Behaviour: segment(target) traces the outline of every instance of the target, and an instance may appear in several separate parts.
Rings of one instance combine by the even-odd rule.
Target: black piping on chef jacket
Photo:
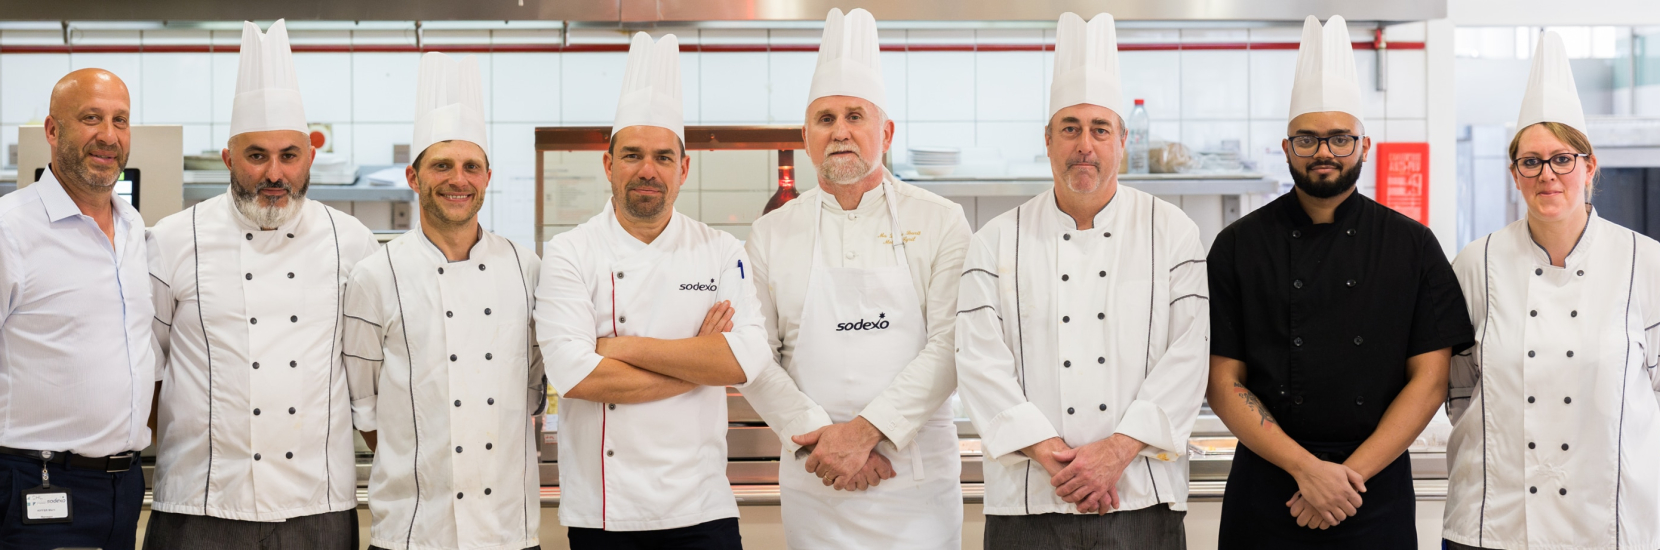
[[[1321,459],[1340,463],[1374,432],[1387,408],[1405,386],[1407,358],[1447,347],[1456,353],[1470,346],[1474,336],[1457,279],[1430,229],[1356,192],[1337,207],[1334,223],[1315,225],[1291,192],[1237,221],[1219,234],[1208,257],[1212,316],[1212,354],[1241,360],[1247,365],[1245,386],[1263,402],[1287,434]],[[1355,543],[1389,545],[1412,530],[1411,465],[1405,454],[1371,480],[1359,514],[1327,532],[1297,527],[1284,504],[1298,488],[1293,478],[1242,446],[1237,455],[1224,500],[1223,531],[1249,535],[1259,542],[1232,541],[1251,547],[1265,540],[1330,544],[1334,538],[1354,537]]]

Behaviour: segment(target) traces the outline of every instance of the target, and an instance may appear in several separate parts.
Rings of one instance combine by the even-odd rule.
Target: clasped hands
[[[1056,493],[1063,501],[1074,504],[1080,513],[1104,514],[1118,509],[1121,504],[1116,486],[1124,470],[1147,445],[1124,434],[1115,434],[1107,438],[1075,448],[1070,447],[1059,437],[1044,440],[1021,450],[1024,454],[1042,466],[1051,476],[1051,483]]]
[[[896,475],[889,460],[874,449],[883,438],[883,434],[861,415],[846,423],[834,424],[792,437],[792,441],[810,453],[804,464],[805,470],[818,476],[825,486],[830,486],[837,490],[862,491]]]
[[[1285,503],[1291,516],[1297,518],[1297,524],[1312,529],[1327,529],[1355,515],[1362,502],[1361,494],[1366,492],[1363,476],[1345,464],[1323,461],[1310,455],[1292,474],[1298,484],[1299,490]]]

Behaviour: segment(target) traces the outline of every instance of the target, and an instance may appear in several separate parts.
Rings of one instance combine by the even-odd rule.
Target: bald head
[[[127,86],[118,77],[106,70],[91,68],[70,72],[54,86],[50,101],[49,116],[45,122],[46,138],[53,151],[52,171],[65,186],[97,194],[107,194],[121,174],[127,160],[130,137],[130,102]]]
[[[49,111],[52,116],[61,117],[77,110],[91,99],[97,97],[118,98],[123,106],[121,114],[126,115],[129,101],[128,88],[120,78],[107,70],[94,68],[88,68],[74,71],[66,75],[57,82],[51,94]]]

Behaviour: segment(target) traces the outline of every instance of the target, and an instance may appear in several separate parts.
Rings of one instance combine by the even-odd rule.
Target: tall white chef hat
[[[1359,122],[1363,117],[1364,109],[1350,36],[1342,16],[1332,16],[1323,28],[1317,18],[1311,15],[1306,18],[1300,45],[1288,120],[1307,113],[1338,111],[1354,116]]]
[[[826,96],[850,96],[867,100],[885,112],[886,96],[880,61],[880,51],[875,20],[869,12],[861,8],[853,9],[845,15],[840,9],[833,8],[827,16],[818,55],[816,68],[811,84],[808,103]]]
[[[1107,108],[1123,116],[1123,98],[1114,17],[1107,13],[1100,13],[1086,23],[1079,15],[1068,12],[1061,15],[1058,25],[1049,110],[1050,117],[1063,108],[1085,103]]]
[[[685,142],[682,94],[681,71],[678,56],[679,50],[677,37],[671,33],[654,42],[644,31],[635,35],[630,46],[622,88],[612,128],[612,134],[630,126],[655,126],[671,130]]]
[[[284,20],[278,20],[263,34],[253,22],[244,23],[235,96],[233,102],[230,130],[232,137],[243,133],[279,130],[293,130],[308,134],[308,127],[304,113]]]
[[[1547,31],[1541,37],[1531,64],[1530,74],[1516,128],[1518,132],[1534,124],[1542,122],[1557,122],[1574,128],[1582,133],[1586,132],[1586,121],[1562,38],[1554,31]]]
[[[422,56],[419,67],[414,132],[412,150],[417,157],[434,143],[455,140],[469,141],[479,146],[488,156],[489,150],[485,120],[483,114],[482,84],[477,60],[473,55],[457,59],[438,52],[429,52]]]

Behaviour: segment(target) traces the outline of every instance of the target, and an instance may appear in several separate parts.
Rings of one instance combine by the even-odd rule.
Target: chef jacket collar
[[[1058,196],[1050,189],[1051,201],[1046,201],[1059,226],[1064,230],[1071,231],[1078,231],[1076,220],[1070,215],[1061,210],[1058,204]],[[1113,196],[1093,217],[1092,227],[1097,228],[1103,227],[1111,216],[1112,205],[1116,202],[1116,198],[1122,194],[1125,188],[1120,184]]]
[[[427,244],[425,248],[429,253],[434,254],[439,262],[446,263],[458,263],[472,260],[476,258],[481,258],[483,254],[482,248],[485,244],[482,225],[478,226],[478,234],[474,244],[469,249],[468,257],[460,260],[450,261],[441,249],[422,231],[418,228],[414,231],[420,231],[421,237],[420,242]]]
[[[231,218],[239,231],[264,231],[264,229],[248,219],[238,207],[234,189],[227,187],[225,205],[231,212]],[[284,233],[296,233],[297,228],[306,210],[303,200],[309,199],[301,199],[302,203],[293,216],[273,230]]]
[[[885,195],[880,184],[863,193],[859,205],[850,212],[855,213],[867,214],[876,209],[885,208]],[[831,213],[849,213],[840,204],[833,194],[825,191],[820,187],[820,201]],[[892,184],[896,178],[883,166],[883,183]]]
[[[1300,200],[1293,198],[1293,200],[1283,201],[1282,214],[1286,217],[1293,227],[1303,227],[1315,225],[1312,219],[1302,207]],[[1361,194],[1357,188],[1338,206],[1335,212],[1333,225],[1344,225],[1357,210],[1358,206],[1367,199]]]
[[[671,240],[677,233],[678,222],[676,218],[683,215],[671,208],[670,214],[671,217],[663,231],[649,244],[642,241],[631,234],[624,228],[620,224],[613,200],[607,200],[605,204],[605,212],[613,245],[621,249],[628,254],[632,254]]]
[[[41,186],[37,192],[46,210],[49,220],[55,222],[83,214],[56,177],[49,164],[35,184]],[[127,223],[129,227],[139,227],[143,225],[138,213],[130,204],[111,195],[115,217],[120,221]]]
[[[1564,260],[1564,267],[1574,264],[1583,256],[1582,251],[1592,248],[1588,246],[1580,247],[1593,239],[1596,225],[1591,223],[1598,216],[1594,207],[1587,205],[1590,210],[1579,238]],[[1534,239],[1531,231],[1531,227],[1524,222],[1524,227],[1527,231],[1530,242],[1534,245],[1531,250],[1532,257],[1537,265],[1544,266],[1552,266],[1548,251]]]

